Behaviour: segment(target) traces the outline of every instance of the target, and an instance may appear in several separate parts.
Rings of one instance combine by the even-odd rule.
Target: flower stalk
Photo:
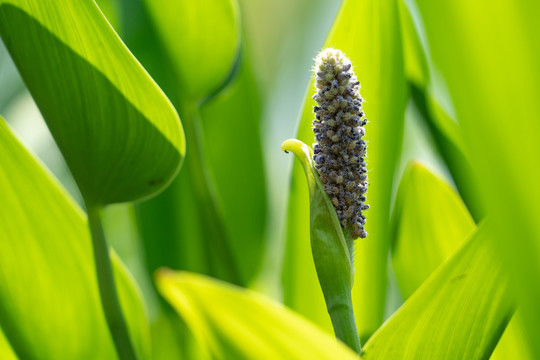
[[[336,337],[358,353],[362,353],[353,310],[351,292],[354,278],[353,253],[355,239],[368,236],[365,228],[366,218],[363,212],[370,207],[365,202],[368,183],[365,159],[367,144],[362,138],[367,120],[363,119],[362,102],[359,92],[359,84],[352,70],[352,64],[341,51],[333,49],[325,49],[318,55],[314,69],[316,93],[313,97],[317,104],[314,108],[315,118],[313,125],[316,142],[313,149],[300,141],[294,139],[285,141],[282,145],[282,150],[293,152],[301,162],[308,181],[310,197],[310,231],[311,247],[316,271]]]

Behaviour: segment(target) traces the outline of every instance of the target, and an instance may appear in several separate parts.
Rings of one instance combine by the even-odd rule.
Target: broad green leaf
[[[447,184],[418,163],[413,163],[406,169],[400,184],[394,210],[393,223],[394,232],[392,251],[392,259],[397,279],[404,298],[408,298],[424,281],[471,233],[475,228],[475,224],[463,203],[455,191]]]
[[[365,346],[363,356],[368,359],[487,359],[495,347],[511,316],[514,308],[508,292],[508,282],[499,260],[492,254],[490,247],[493,237],[497,236],[493,220],[480,226],[475,234],[447,261],[440,266],[385,324],[373,335]]]
[[[323,332],[293,312],[253,291],[236,287],[204,276],[183,272],[174,272],[170,270],[163,270],[157,273],[157,282],[159,290],[185,320],[200,344],[208,350],[207,357],[217,359],[359,359],[356,355],[344,345]]]
[[[180,95],[190,101],[196,101],[205,97],[222,83],[232,66],[240,43],[240,31],[237,5],[236,0],[210,0],[188,1],[164,0],[146,0],[146,5],[152,15],[157,28],[169,54],[173,62],[180,81],[179,90]]]
[[[0,33],[29,90],[32,94],[71,170],[85,199],[95,205],[141,199],[163,189],[172,179],[178,170],[184,153],[184,137],[178,117],[172,105],[114,32],[93,1],[77,0],[58,2],[50,0],[0,0]]]
[[[116,352],[101,308],[88,228],[84,214],[46,170],[27,152],[10,131],[4,121],[0,119],[0,223],[0,312],[0,326],[16,354],[21,358],[66,359],[116,359]],[[149,338],[144,306],[131,278],[114,253],[112,257],[117,287],[125,316],[138,353],[143,358],[149,358]]]
[[[511,276],[513,289],[517,291],[527,334],[540,334],[540,241],[540,228],[538,224],[538,206],[540,202],[539,169],[536,165],[540,156],[538,137],[540,125],[535,119],[540,118],[540,85],[537,80],[540,76],[540,38],[538,34],[538,16],[540,12],[540,3],[533,1],[518,2],[505,0],[495,2],[485,1],[468,2],[463,0],[434,2],[418,0],[417,4],[424,24],[433,62],[446,82],[458,120],[462,127],[468,154],[477,173],[480,185],[478,195],[491,215],[501,219],[498,223],[498,231],[492,242],[495,251],[499,254]],[[540,342],[532,342],[534,357],[540,357]]]
[[[369,146],[367,159],[370,185],[367,197],[371,207],[367,214],[367,239],[356,240],[355,261],[355,278],[353,290],[353,298],[360,336],[364,340],[382,323],[385,296],[388,247],[388,225],[391,197],[392,181],[401,143],[405,103],[405,83],[397,7],[394,1],[348,0],[343,4],[324,46],[342,50],[352,60],[353,68],[362,86],[360,93],[365,100],[364,111],[369,122],[365,129]],[[310,263],[307,191],[299,166],[295,164],[290,196],[287,241],[287,250],[284,277],[284,297],[287,305],[328,329],[327,317],[321,295],[317,293],[314,267]],[[310,145],[315,137],[311,130],[313,103],[311,99],[313,84],[308,85],[307,99],[304,105],[297,138]]]

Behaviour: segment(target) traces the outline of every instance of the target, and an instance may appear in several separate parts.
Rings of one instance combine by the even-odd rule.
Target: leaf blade
[[[212,354],[218,358],[227,358],[231,347],[235,358],[246,359],[254,358],[267,359],[283,358],[298,359],[306,358],[329,359],[358,359],[357,355],[341,344],[289,310],[252,291],[235,287],[203,276],[182,272],[173,272],[169,270],[163,270],[157,274],[157,282],[161,293],[190,324],[192,328],[198,325],[204,342],[213,344]],[[217,306],[209,299],[219,297],[221,301]]]
[[[436,358],[440,359],[467,358],[475,359],[488,358],[495,347],[513,313],[514,305],[507,292],[508,283],[500,262],[491,252],[489,245],[492,237],[496,235],[496,229],[492,221],[481,225],[476,233],[447,261],[439,267],[387,322],[370,339],[365,347],[363,356],[367,359],[375,359]]]
[[[185,148],[182,128],[174,108],[114,32],[94,2],[74,0],[60,4],[49,1],[33,1],[1,0],[0,5],[0,32],[27,86],[32,94],[71,170],[84,197],[99,205],[140,199],[163,189],[172,179],[179,169]]]
[[[0,275],[0,323],[6,337],[18,357],[71,359],[76,358],[116,358],[116,352],[101,308],[88,228],[84,214],[45,169],[27,152],[10,131],[4,121],[0,118],[0,145],[2,157],[0,164],[0,193],[3,200],[0,206],[0,228],[2,268]],[[121,301],[137,349],[143,358],[148,358],[149,346],[144,306],[125,270],[117,259],[112,259]],[[59,337],[66,341],[58,341]]]

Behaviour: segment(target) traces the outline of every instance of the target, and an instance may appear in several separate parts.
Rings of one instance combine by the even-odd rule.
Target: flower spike
[[[365,134],[364,127],[367,123],[367,119],[363,119],[362,99],[359,93],[360,85],[352,69],[351,61],[339,50],[329,48],[320,52],[316,59],[314,68],[316,93],[313,97],[317,104],[314,108],[315,118],[313,125],[316,142],[313,149],[313,160],[321,181],[334,206],[343,230],[349,233],[353,239],[366,237],[367,233],[364,227],[367,219],[362,212],[370,207],[366,203],[367,182],[366,155],[367,143],[362,138]]]

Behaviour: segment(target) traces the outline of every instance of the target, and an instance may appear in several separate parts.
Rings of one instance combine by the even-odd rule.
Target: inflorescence
[[[315,134],[314,154],[313,159],[321,181],[334,206],[343,229],[350,231],[353,238],[364,238],[368,235],[364,227],[366,219],[362,211],[367,210],[370,205],[365,204],[367,188],[367,172],[365,159],[367,146],[366,141],[362,139],[365,133],[364,127],[367,123],[367,119],[363,119],[362,102],[359,92],[360,85],[352,69],[351,61],[339,50],[329,48],[324,50],[317,56],[314,71],[316,75],[315,80],[315,85],[317,92],[313,97],[317,104],[314,108],[315,118],[313,122],[313,130]]]

